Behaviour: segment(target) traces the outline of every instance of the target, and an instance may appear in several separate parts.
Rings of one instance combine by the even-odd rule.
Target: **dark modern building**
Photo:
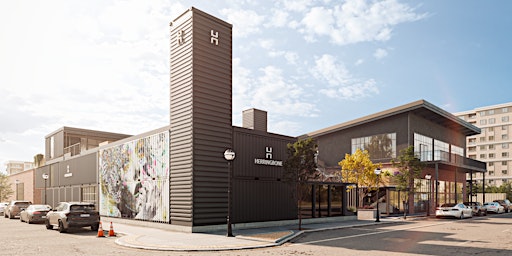
[[[297,204],[293,199],[293,186],[283,180],[283,163],[287,157],[287,144],[295,142],[296,137],[267,132],[267,112],[256,109],[244,110],[242,127],[232,127],[232,25],[192,7],[170,23],[170,122],[168,126],[135,136],[77,129],[65,127],[46,137],[46,165],[36,170],[36,188],[41,189],[47,184],[47,202],[54,206],[60,201],[78,200],[96,202],[102,216],[133,220],[168,223],[184,231],[194,232],[210,227],[225,227],[228,212],[233,223],[243,225],[256,222],[291,221],[297,219]],[[479,133],[479,129],[424,101],[420,101],[301,136],[315,138],[319,145],[318,161],[323,178],[310,182],[309,199],[303,203],[302,217],[310,220],[348,215],[347,184],[331,178],[328,174],[340,169],[336,166],[346,153],[351,153],[357,148],[367,148],[366,142],[376,137],[385,137],[392,154],[384,155],[372,151],[375,160],[386,164],[403,148],[413,144],[429,167],[428,171],[437,182],[435,187],[436,203],[460,199],[464,196],[464,173],[485,171],[485,166],[464,157],[465,137]],[[227,162],[223,154],[227,148],[235,151],[235,159]],[[395,194],[390,186],[385,192],[389,203],[394,204]],[[50,175],[47,183],[41,178],[43,173]],[[418,201],[415,196],[410,203]]]
[[[423,184],[408,201],[409,213],[430,211],[434,211],[436,205],[447,203],[460,202],[467,199],[466,182],[466,174],[487,172],[485,163],[468,158],[465,156],[466,137],[481,133],[480,129],[469,123],[456,117],[450,113],[424,100],[421,100],[344,123],[309,133],[303,137],[314,137],[319,145],[320,169],[324,169],[328,174],[340,169],[338,162],[342,160],[346,153],[352,154],[358,149],[368,150],[372,161],[383,164],[383,169],[393,171],[391,160],[396,158],[400,151],[410,146],[414,146],[414,151],[426,165],[421,175],[423,179],[418,181]],[[382,190],[378,197],[386,203],[383,213],[391,213],[404,210],[398,190],[391,183],[387,188]],[[425,177],[431,177],[429,181]],[[430,207],[426,206],[430,201]]]

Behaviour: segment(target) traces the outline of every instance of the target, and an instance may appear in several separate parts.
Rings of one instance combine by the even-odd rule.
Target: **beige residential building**
[[[33,162],[17,161],[8,161],[4,164],[6,165],[6,169],[7,175],[12,175],[18,173],[34,168],[34,164]]]
[[[498,186],[508,182],[512,182],[512,154],[511,150],[512,138],[512,102],[508,103],[477,108],[473,110],[455,113],[455,115],[476,126],[482,129],[480,134],[467,137],[467,157],[486,162],[488,172],[484,174],[479,173],[473,174],[473,180],[479,183],[485,180],[486,185],[493,185]]]

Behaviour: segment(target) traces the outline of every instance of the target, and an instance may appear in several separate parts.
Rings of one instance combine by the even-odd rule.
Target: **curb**
[[[210,251],[226,251],[250,249],[255,249],[279,246],[292,240],[306,233],[340,229],[385,224],[393,223],[395,221],[384,221],[380,222],[374,222],[357,224],[342,226],[337,226],[325,228],[320,228],[307,230],[303,230],[296,232],[290,230],[290,234],[274,240],[259,239],[252,237],[240,235],[234,238],[249,240],[256,242],[261,242],[261,244],[233,245],[221,245],[215,246],[211,245],[207,246],[176,246],[154,245],[142,244],[137,242],[137,239],[143,236],[120,233],[123,235],[114,241],[115,243],[121,246],[132,248],[161,251],[203,251],[201,252]],[[127,240],[132,240],[132,243],[125,241]]]

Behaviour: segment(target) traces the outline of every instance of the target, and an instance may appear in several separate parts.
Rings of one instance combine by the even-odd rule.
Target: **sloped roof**
[[[438,107],[424,100],[420,100],[403,105],[373,114],[350,121],[315,131],[305,134],[299,137],[315,137],[346,129],[392,116],[408,112],[412,112],[417,115],[432,122],[456,131],[467,136],[475,135],[481,133],[481,129],[473,125]]]

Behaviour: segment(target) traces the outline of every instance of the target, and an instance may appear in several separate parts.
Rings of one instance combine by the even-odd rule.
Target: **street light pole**
[[[432,176],[431,174],[427,174],[426,173],[425,178],[428,182],[428,190],[427,203],[428,201],[427,206],[427,216],[430,216],[430,202],[431,194],[430,196],[431,192],[431,180]]]
[[[378,168],[374,170],[374,172],[377,176],[377,192],[376,210],[376,218],[375,222],[380,222],[379,202],[379,188],[380,188],[379,184],[379,180],[381,172],[381,169]]]
[[[44,194],[45,192],[44,199],[44,203],[46,206],[47,202],[47,181],[49,177],[49,175],[45,173],[44,174],[43,172],[42,177],[44,180]]]
[[[233,237],[232,229],[231,216],[231,189],[232,179],[231,162],[234,160],[235,156],[235,152],[231,149],[226,149],[224,153],[224,158],[227,160],[228,164],[228,191],[227,189],[228,194],[227,203],[228,201],[227,218],[227,236],[229,237]]]

